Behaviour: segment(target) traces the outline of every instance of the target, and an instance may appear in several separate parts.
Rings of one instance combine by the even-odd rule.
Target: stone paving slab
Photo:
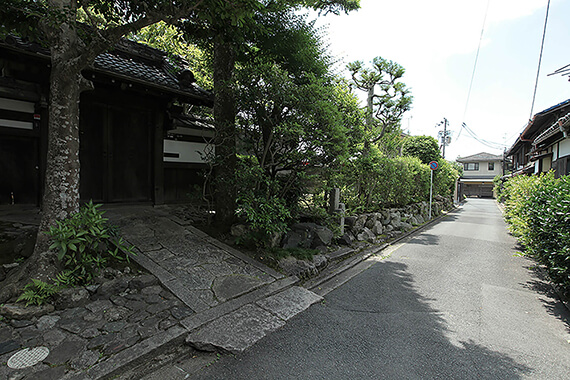
[[[324,298],[304,288],[298,286],[294,286],[275,295],[266,298],[256,302],[257,305],[286,321],[301,312],[305,310],[313,304],[317,302],[321,302]]]
[[[236,354],[242,352],[254,344],[269,333],[285,325],[285,321],[273,314],[253,304],[247,304],[239,309],[216,320],[190,333],[186,339],[186,343],[200,350],[213,351],[220,349],[227,352]]]
[[[246,305],[198,328],[191,331],[186,339],[186,343],[200,350],[212,351],[219,350],[235,354],[243,352],[269,333],[285,325],[286,321],[306,309],[314,303],[322,300],[323,298],[301,287],[295,286],[286,289],[276,294]]]
[[[185,223],[179,223],[178,218],[168,214],[163,210],[146,207],[131,207],[124,210],[108,210],[107,215],[111,222],[119,226],[123,238],[138,248],[133,260],[158,277],[160,282],[195,312],[202,312],[219,304],[248,293],[284,277],[283,275],[209,236],[203,232]]]

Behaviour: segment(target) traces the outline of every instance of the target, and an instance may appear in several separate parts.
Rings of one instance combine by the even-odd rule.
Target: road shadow
[[[445,313],[432,307],[434,300],[421,295],[416,288],[415,281],[406,264],[388,261],[376,265],[353,280],[351,284],[342,288],[328,299],[326,305],[329,309],[344,310],[366,314],[371,314],[370,318],[374,318],[374,322],[362,322],[373,331],[378,332],[369,338],[371,342],[366,344],[371,349],[379,345],[395,351],[398,355],[390,355],[390,367],[383,372],[383,378],[464,378],[517,379],[531,372],[529,368],[503,353],[494,351],[471,340],[457,340],[455,332],[449,327]],[[430,243],[434,241],[428,234],[427,239]]]
[[[402,263],[384,262],[377,264],[326,296],[325,300],[293,318],[280,330],[265,338],[248,351],[235,357],[225,357],[193,378],[206,379],[249,379],[253,378],[272,379],[440,379],[520,379],[531,373],[531,369],[503,353],[492,350],[469,339],[457,340],[446,319],[447,315],[431,306],[432,300],[423,296],[417,291],[413,277],[408,271],[408,266]]]
[[[532,280],[528,281],[520,285],[525,288],[531,290],[543,296],[540,300],[548,313],[564,323],[567,329],[570,333],[570,310],[564,305],[563,301],[568,302],[567,297],[559,290],[557,291],[551,281],[545,269],[534,263],[524,267],[532,274]]]
[[[430,234],[426,233],[422,233],[422,234],[417,235],[412,238],[408,241],[406,242],[407,244],[418,245],[436,245],[439,243],[440,239],[439,235]]]

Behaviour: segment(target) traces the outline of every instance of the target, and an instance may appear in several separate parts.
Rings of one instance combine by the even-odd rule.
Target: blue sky
[[[446,149],[446,158],[452,160],[459,156],[466,156],[484,151],[497,154],[503,151],[479,143],[464,131],[458,136],[461,123],[465,122],[481,138],[495,143],[511,145],[528,120],[530,114],[546,8],[548,0],[433,0],[428,2],[420,0],[385,1],[381,0],[361,0],[361,9],[348,15],[319,17],[318,25],[326,26],[331,52],[341,60],[338,70],[347,74],[344,68],[346,63],[357,60],[370,62],[376,55],[399,63],[407,69],[403,81],[411,88],[414,99],[413,109],[403,117],[403,128],[415,135],[424,134],[436,137],[439,129],[435,127],[444,117],[448,118],[453,136],[452,143]],[[570,0],[551,0],[542,64],[533,114],[570,98],[570,83],[567,77],[546,75],[570,63]],[[485,15],[485,27],[472,89],[467,103],[468,91]]]

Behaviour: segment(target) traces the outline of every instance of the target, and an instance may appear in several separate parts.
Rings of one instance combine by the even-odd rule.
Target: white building
[[[462,164],[464,172],[462,177],[458,180],[458,193],[459,199],[472,196],[483,197],[493,197],[493,179],[498,175],[503,175],[503,157],[500,155],[495,155],[484,152],[464,157],[459,157],[456,161]]]

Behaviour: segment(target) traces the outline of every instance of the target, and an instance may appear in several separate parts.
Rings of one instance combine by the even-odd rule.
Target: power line
[[[482,43],[487,16],[490,3],[490,0],[488,0],[485,12],[482,28],[475,59],[472,74],[469,88],[465,106],[463,117],[464,122],[465,118],[470,98],[473,83],[477,65],[480,48]]]
[[[462,129],[465,129],[470,136],[471,137],[480,143],[484,145],[493,149],[501,150],[506,147],[506,146],[507,145],[489,141],[481,138],[477,136],[475,132],[468,127],[465,123],[462,123]]]
[[[550,0],[548,0],[545,18],[543,32],[540,52],[536,78],[533,96],[529,120],[532,119],[537,89],[541,64],[542,57],[546,31],[549,11],[550,4]]]

